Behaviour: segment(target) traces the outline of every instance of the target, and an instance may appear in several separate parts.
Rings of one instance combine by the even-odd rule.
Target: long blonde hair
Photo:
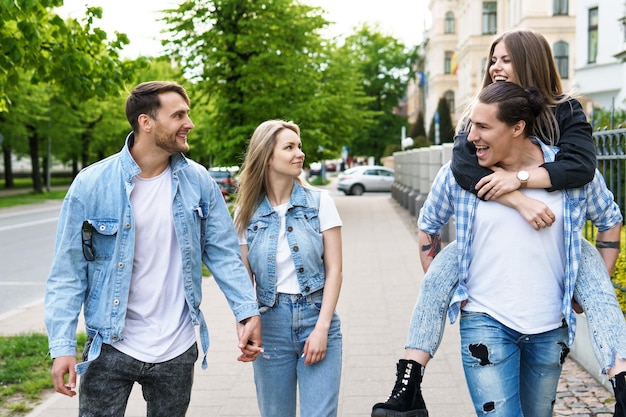
[[[239,187],[235,201],[236,213],[235,226],[239,234],[243,234],[255,211],[267,193],[268,187],[268,180],[267,175],[269,162],[273,154],[277,134],[284,129],[293,130],[299,137],[300,133],[299,126],[290,121],[276,120],[269,120],[260,124],[255,130],[249,142],[247,150],[238,179]],[[304,185],[301,179],[297,177],[297,181]]]

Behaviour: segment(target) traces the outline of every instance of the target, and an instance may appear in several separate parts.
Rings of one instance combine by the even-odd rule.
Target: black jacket
[[[557,106],[555,115],[560,131],[560,138],[557,145],[560,149],[554,162],[541,164],[548,172],[553,186],[548,191],[580,187],[591,181],[594,177],[596,165],[596,154],[595,147],[592,137],[592,129],[578,100],[572,98]],[[475,186],[481,178],[492,173],[490,169],[479,166],[475,153],[475,146],[467,140],[467,131],[455,136],[451,167],[452,171],[457,182],[465,189],[475,194],[477,193]]]

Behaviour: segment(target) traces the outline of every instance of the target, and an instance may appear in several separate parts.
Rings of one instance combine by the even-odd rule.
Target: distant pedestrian
[[[206,169],[182,155],[188,150],[187,136],[194,126],[189,117],[189,99],[183,87],[175,83],[155,81],[138,84],[126,100],[126,114],[132,130],[120,152],[86,168],[75,178],[65,198],[60,217],[53,263],[46,287],[45,318],[53,364],[52,377],[56,391],[69,396],[75,396],[76,374],[80,374],[79,416],[124,416],[128,397],[135,382],[141,384],[149,417],[185,416],[188,406],[198,352],[194,325],[199,325],[205,366],[208,343],[207,324],[199,308],[202,298],[202,262],[207,265],[236,316],[241,361],[253,361],[261,352],[260,319],[252,285],[240,257],[235,230],[219,188]],[[76,341],[77,321],[82,308],[88,337],[82,363],[76,364]]]
[[[259,409],[263,417],[295,417],[298,392],[301,417],[337,417],[342,361],[342,338],[339,318],[335,311],[342,282],[342,264],[341,221],[332,199],[327,192],[312,188],[300,178],[305,155],[302,151],[299,127],[293,123],[279,120],[269,120],[259,125],[251,138],[239,178],[240,187],[236,200],[235,225],[240,237],[240,249],[255,284],[261,315],[264,352],[254,363],[254,373]]]

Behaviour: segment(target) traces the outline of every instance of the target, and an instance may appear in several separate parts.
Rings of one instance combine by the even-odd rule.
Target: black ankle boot
[[[621,372],[614,377],[610,379],[614,392],[616,401],[615,408],[614,417],[626,417],[626,372]]]
[[[428,417],[428,413],[421,392],[421,384],[424,371],[424,367],[412,360],[406,360],[400,359],[397,365],[396,380],[395,385],[389,398],[383,403],[378,403],[373,406],[371,417]]]

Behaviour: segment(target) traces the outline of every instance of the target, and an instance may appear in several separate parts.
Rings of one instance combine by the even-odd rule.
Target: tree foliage
[[[320,32],[328,23],[322,16],[322,10],[290,0],[264,0],[254,1],[228,0],[185,1],[176,9],[169,11],[166,18],[171,34],[167,49],[180,63],[195,82],[196,98],[206,103],[209,112],[206,125],[200,126],[202,145],[215,164],[233,165],[240,162],[250,136],[258,124],[267,119],[287,119],[298,123],[302,129],[303,147],[309,160],[338,155],[342,145],[347,144],[358,134],[359,127],[370,118],[367,109],[363,106],[364,96],[359,87],[359,79],[347,71],[345,59],[330,42],[321,37]]]
[[[592,120],[590,121],[594,130],[605,129],[610,129],[623,128],[626,121],[626,112],[622,109],[610,109],[594,108],[591,117]]]
[[[409,127],[408,136],[413,138],[420,137],[425,137],[426,135],[424,116],[422,111],[420,109],[417,116],[416,122]]]
[[[1,0],[0,5],[0,76],[0,111],[8,111],[7,105],[15,91],[12,87],[18,85],[18,76],[26,71],[30,74],[32,83],[44,82],[57,84],[63,89],[68,99],[79,97],[84,100],[94,96],[103,97],[110,92],[117,91],[135,68],[124,64],[119,58],[119,52],[124,45],[129,43],[127,36],[123,34],[117,34],[116,39],[108,42],[106,32],[94,26],[94,20],[102,17],[102,8],[88,8],[84,22],[80,22],[75,19],[64,20],[56,14],[50,8],[62,5],[62,0],[29,1],[25,0]]]
[[[355,34],[348,37],[343,48],[353,61],[352,67],[361,74],[361,86],[366,96],[370,98],[367,109],[375,115],[372,124],[363,126],[353,144],[353,151],[354,155],[381,157],[388,145],[392,145],[400,142],[402,126],[406,123],[406,118],[395,114],[394,110],[398,105],[399,100],[406,95],[407,81],[412,75],[411,65],[417,57],[417,49],[410,50],[394,37],[382,34],[378,28],[364,24],[357,30]]]
[[[50,145],[55,160],[71,165],[74,174],[82,167],[118,151],[130,129],[125,117],[124,104],[127,94],[137,83],[157,79],[178,81],[186,87],[192,100],[191,117],[196,127],[190,136],[190,156],[207,166],[240,164],[250,136],[258,124],[269,119],[293,120],[301,126],[304,150],[310,162],[339,157],[344,146],[349,146],[351,154],[380,157],[387,144],[398,142],[404,118],[392,114],[404,92],[415,50],[407,52],[400,42],[365,26],[348,40],[326,39],[320,35],[327,24],[322,9],[305,5],[296,0],[185,0],[177,7],[164,13],[169,34],[164,57],[121,61],[119,53],[128,40],[125,35],[116,33],[112,42],[105,32],[95,26],[102,12],[101,8],[86,8],[84,20],[62,19],[53,11],[63,0],[0,0],[0,129],[6,180],[10,175],[11,155],[28,156],[32,159],[34,189],[41,191],[41,169],[47,166],[47,150]]]
[[[52,117],[60,107],[75,112],[84,103],[95,97],[101,98],[118,92],[124,87],[124,83],[142,62],[125,62],[120,59],[119,52],[123,46],[129,42],[125,34],[116,34],[114,41],[108,41],[106,32],[94,26],[94,21],[102,16],[102,8],[88,8],[83,22],[73,19],[62,20],[52,9],[63,4],[61,0],[30,1],[26,0],[0,0],[0,102],[0,120],[10,120],[9,124],[0,126],[4,140],[2,145],[6,171],[10,169],[10,154],[15,150],[23,150],[23,143],[27,143],[33,169],[32,176],[35,191],[43,191],[39,169],[40,149],[52,135]],[[33,112],[20,128],[15,122],[21,118],[20,104],[29,102],[27,84],[44,87],[49,98],[33,105]],[[89,125],[93,120],[84,120],[78,122]],[[18,111],[15,117],[7,115],[12,111]],[[43,106],[46,110],[41,112],[37,109]]]
[[[448,101],[442,96],[439,100],[437,108],[437,112],[439,119],[439,143],[451,143],[454,141],[455,131],[452,121]],[[435,129],[436,129],[435,116],[433,116],[429,131],[429,140],[433,143],[437,143]]]

